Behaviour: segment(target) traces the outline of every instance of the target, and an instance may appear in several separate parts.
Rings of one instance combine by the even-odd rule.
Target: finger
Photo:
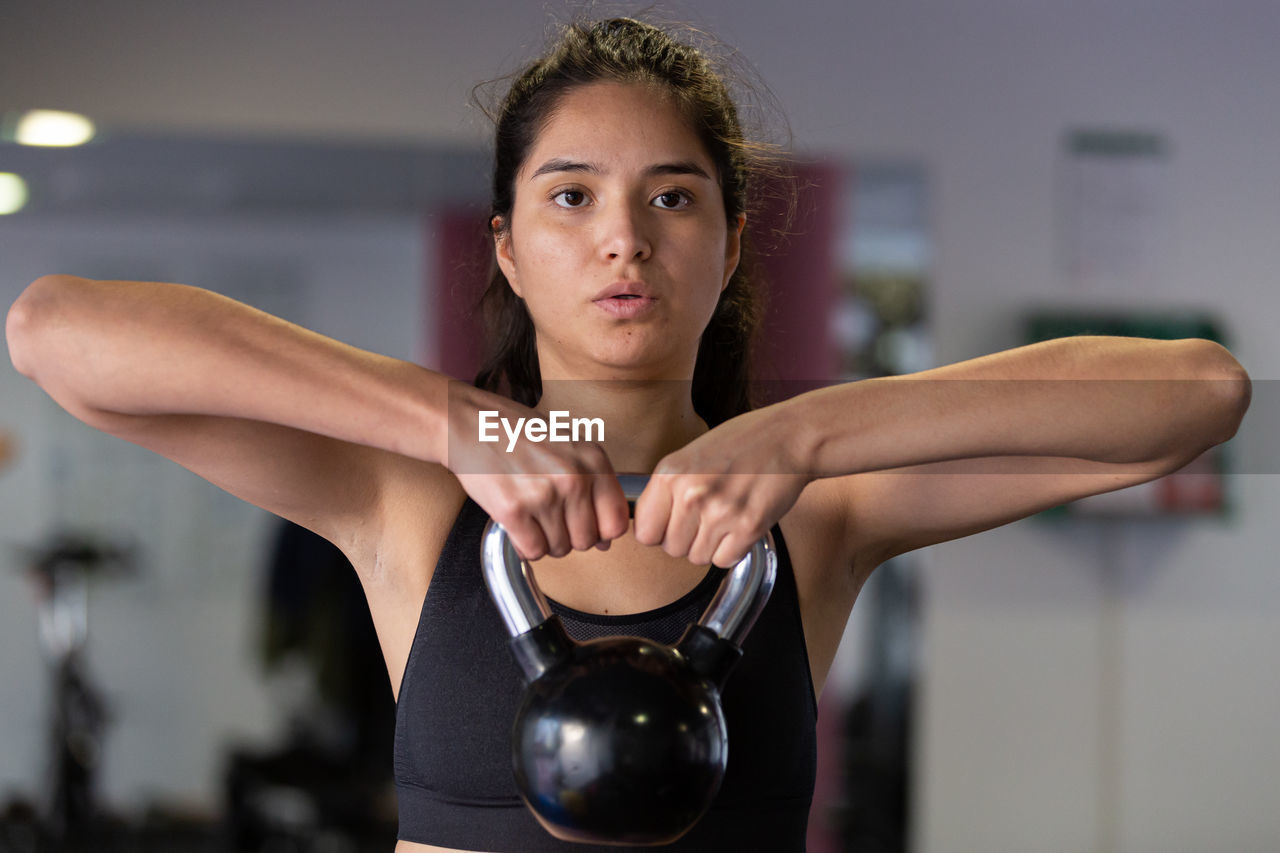
[[[517,553],[527,561],[536,560],[547,554],[547,541],[539,524],[530,516],[523,515],[516,519],[501,523]]]
[[[546,545],[545,554],[558,557],[563,556],[571,551],[571,541],[565,520],[563,499],[557,494],[553,493],[549,499],[540,502],[532,514],[545,539]]]
[[[601,550],[608,550],[609,542],[624,535],[629,527],[630,516],[624,492],[615,475],[611,473],[607,475],[601,475],[594,478],[593,495],[596,511],[596,518],[602,544]]]
[[[722,568],[732,568],[746,555],[757,540],[751,540],[747,543],[731,534],[723,537],[716,548],[712,558],[712,563]]]
[[[720,542],[713,556],[713,561],[715,565],[727,568],[732,567],[749,553],[759,539],[769,532],[769,525],[766,518],[750,523],[744,519],[739,519],[739,523],[729,528],[728,533]]]
[[[699,530],[697,516],[686,513],[674,513],[664,535],[661,546],[665,552],[674,557],[687,557]]]
[[[592,475],[576,475],[566,486],[567,493],[564,500],[564,516],[570,543],[573,550],[586,550],[595,545],[600,539],[593,495]]]
[[[681,486],[673,490],[670,516],[663,536],[662,547],[671,556],[681,557],[687,555],[705,520],[703,512],[705,488],[700,485]]]
[[[634,514],[634,536],[637,542],[647,545],[658,545],[662,543],[671,512],[671,497],[667,479],[660,475],[653,475],[636,502]]]
[[[714,556],[723,540],[728,536],[728,531],[718,530],[709,525],[703,525],[700,529],[689,549],[687,560],[698,565],[714,564]]]

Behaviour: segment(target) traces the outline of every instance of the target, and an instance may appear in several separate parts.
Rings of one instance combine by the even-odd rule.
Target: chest
[[[473,808],[484,807],[487,822],[508,808],[512,819],[525,819],[510,779],[510,726],[525,684],[512,658],[505,633],[479,577],[477,559],[440,559],[401,686],[397,715],[396,772],[403,814],[435,814],[443,800],[460,823],[474,823]],[[815,707],[812,685],[804,666],[805,653],[795,585],[789,559],[780,554],[778,586],[744,645],[743,656],[722,694],[724,715],[733,749],[718,803],[741,819],[747,803],[794,804],[799,812],[806,808],[812,791],[815,755]],[[606,601],[592,594],[589,583],[568,583],[569,564],[542,572],[549,592],[558,587],[560,598],[580,597],[565,603],[583,606]],[[639,623],[657,619],[616,617],[621,629],[611,633],[633,633],[659,639]],[[693,619],[715,590],[702,584],[681,619]],[[631,610],[649,603],[670,604],[622,598]],[[615,555],[608,571],[623,571],[626,563]],[[716,577],[695,566],[692,572],[714,581]],[[661,559],[644,568],[661,571]],[[456,847],[472,849],[459,837]]]
[[[671,557],[659,548],[638,544],[629,532],[604,551],[574,552],[562,558],[545,558],[533,564],[534,575],[544,594],[557,603],[584,613],[618,616],[658,609],[690,593],[706,576],[708,567]],[[821,691],[859,588],[838,530],[840,518],[820,492],[810,488],[779,523],[791,563],[812,680],[816,690]],[[436,565],[446,538],[447,525],[423,547],[406,549],[417,556],[399,566],[388,566],[387,576],[417,579],[395,585],[390,589],[366,589],[395,692],[399,692],[400,678],[408,658],[431,577],[430,568]],[[465,497],[459,490],[456,502],[439,516],[452,520]]]
[[[608,551],[593,550],[573,553],[559,558],[549,557],[533,562],[532,568],[538,586],[548,598],[565,606],[585,613],[614,616],[641,613],[660,608],[684,596],[704,579],[709,567],[669,556],[660,548],[641,545],[630,532],[612,542]]]

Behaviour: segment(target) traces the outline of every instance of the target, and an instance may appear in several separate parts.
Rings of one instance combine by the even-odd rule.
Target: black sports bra
[[[540,852],[615,853],[617,848],[565,843],[549,835],[525,808],[516,791],[512,775],[510,729],[525,684],[507,645],[507,634],[485,586],[479,562],[480,540],[488,515],[468,497],[445,543],[426,596],[399,693],[394,757],[401,840],[469,850]],[[816,704],[792,568],[779,527],[774,527],[779,572],[772,596],[744,644],[744,654],[722,693],[730,746],[725,781],[710,810],[686,836],[664,849],[675,851],[759,850],[803,851],[816,770]],[[695,588],[675,602],[641,614],[593,615],[550,602],[571,636],[580,639],[630,633],[670,644],[704,611],[725,572],[713,567]]]

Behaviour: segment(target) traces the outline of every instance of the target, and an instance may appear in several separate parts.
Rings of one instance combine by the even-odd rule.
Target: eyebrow
[[[667,163],[659,163],[648,166],[643,173],[647,178],[665,175],[691,175],[700,177],[710,181],[712,179],[702,167],[693,161],[678,161]],[[531,180],[542,175],[560,172],[581,172],[596,175],[604,174],[597,164],[569,160],[562,158],[554,158],[542,164],[530,176]]]

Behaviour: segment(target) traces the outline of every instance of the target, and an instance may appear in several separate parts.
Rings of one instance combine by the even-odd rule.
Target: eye
[[[582,190],[569,189],[557,192],[552,198],[558,206],[571,209],[583,206],[587,200],[586,195]]]
[[[674,210],[682,209],[692,203],[692,200],[685,192],[677,190],[670,190],[657,195],[652,203],[661,209]]]

